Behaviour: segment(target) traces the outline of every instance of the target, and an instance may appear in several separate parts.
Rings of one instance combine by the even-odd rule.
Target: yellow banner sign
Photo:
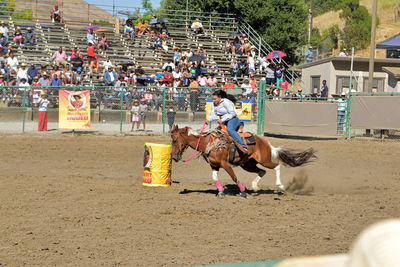
[[[235,108],[236,114],[237,114],[240,121],[245,122],[250,122],[252,118],[252,104],[250,100],[238,100],[235,104]],[[206,101],[206,118],[209,116],[213,103],[211,99],[207,100]]]
[[[90,91],[75,91],[59,90],[59,129],[78,129],[85,130],[90,129]]]

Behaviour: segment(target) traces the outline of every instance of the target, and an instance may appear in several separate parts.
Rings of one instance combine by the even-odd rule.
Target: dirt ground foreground
[[[314,163],[302,168],[282,167],[281,172],[283,181],[286,185],[295,178],[306,185],[296,189],[299,194],[291,193],[280,195],[273,192],[275,173],[269,170],[260,183],[262,194],[249,193],[247,200],[235,195],[229,195],[223,199],[217,198],[209,166],[200,158],[187,163],[173,163],[173,182],[171,188],[148,188],[141,185],[144,142],[169,142],[168,137],[146,136],[115,136],[46,134],[42,135],[2,135],[0,145],[0,204],[0,266],[181,266],[271,260],[306,255],[345,253],[361,230],[372,223],[387,218],[399,217],[400,211],[400,142],[368,140],[307,141],[268,138],[272,145],[298,149],[315,148],[318,158]],[[242,182],[250,189],[254,175],[235,168]],[[220,171],[221,183],[230,189],[235,188],[227,173]],[[192,150],[187,150],[185,157],[189,156]]]

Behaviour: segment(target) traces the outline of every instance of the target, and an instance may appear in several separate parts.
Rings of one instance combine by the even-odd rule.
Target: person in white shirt
[[[19,85],[18,83],[19,89],[18,87],[20,97],[23,99],[25,99],[25,105],[28,106],[29,106],[29,94],[30,92],[28,87],[30,87],[29,83],[28,83],[26,78],[22,78],[20,81]]]
[[[169,60],[163,65],[162,70],[167,70],[165,69],[169,66],[171,66],[172,70],[175,70],[175,66],[171,59],[167,59]]]
[[[47,131],[47,113],[49,102],[47,98],[46,99],[46,94],[43,90],[41,93],[41,98],[38,103],[39,107],[38,112],[39,117],[38,126],[38,131]]]
[[[112,68],[113,66],[112,62],[111,62],[109,57],[107,57],[107,58],[103,65],[104,65],[104,66],[105,71],[108,71],[108,69],[111,65]]]
[[[18,68],[19,62],[17,58],[17,56],[16,58],[12,52],[11,52],[9,57],[7,59],[7,65],[9,66],[10,70],[13,74],[16,74],[18,72]]]
[[[17,81],[21,81],[22,78],[25,78],[27,81],[28,79],[26,64],[25,63],[22,63],[20,68],[19,69],[17,73]]]
[[[245,89],[245,93],[244,94],[245,96],[249,96],[252,92],[252,87],[249,82],[249,80],[250,79],[246,78],[245,77],[244,82],[241,86],[241,88]]]
[[[6,38],[7,39],[7,43],[8,43],[9,37],[8,35],[9,31],[7,27],[5,25],[4,21],[1,21],[0,24],[0,33],[1,31]]]

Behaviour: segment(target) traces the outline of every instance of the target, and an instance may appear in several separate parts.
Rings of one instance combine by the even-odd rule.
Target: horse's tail
[[[280,148],[272,148],[272,154],[276,153],[280,160],[286,164],[292,167],[297,167],[307,163],[311,162],[313,158],[316,158],[315,151],[311,148],[307,150],[300,152],[299,152],[292,150]]]

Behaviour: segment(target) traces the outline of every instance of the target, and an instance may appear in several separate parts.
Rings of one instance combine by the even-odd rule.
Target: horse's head
[[[177,162],[182,159],[182,155],[184,151],[188,146],[187,142],[185,140],[185,136],[187,136],[188,127],[187,129],[187,127],[179,129],[177,125],[174,125],[171,130],[172,147],[171,154],[172,159]]]

